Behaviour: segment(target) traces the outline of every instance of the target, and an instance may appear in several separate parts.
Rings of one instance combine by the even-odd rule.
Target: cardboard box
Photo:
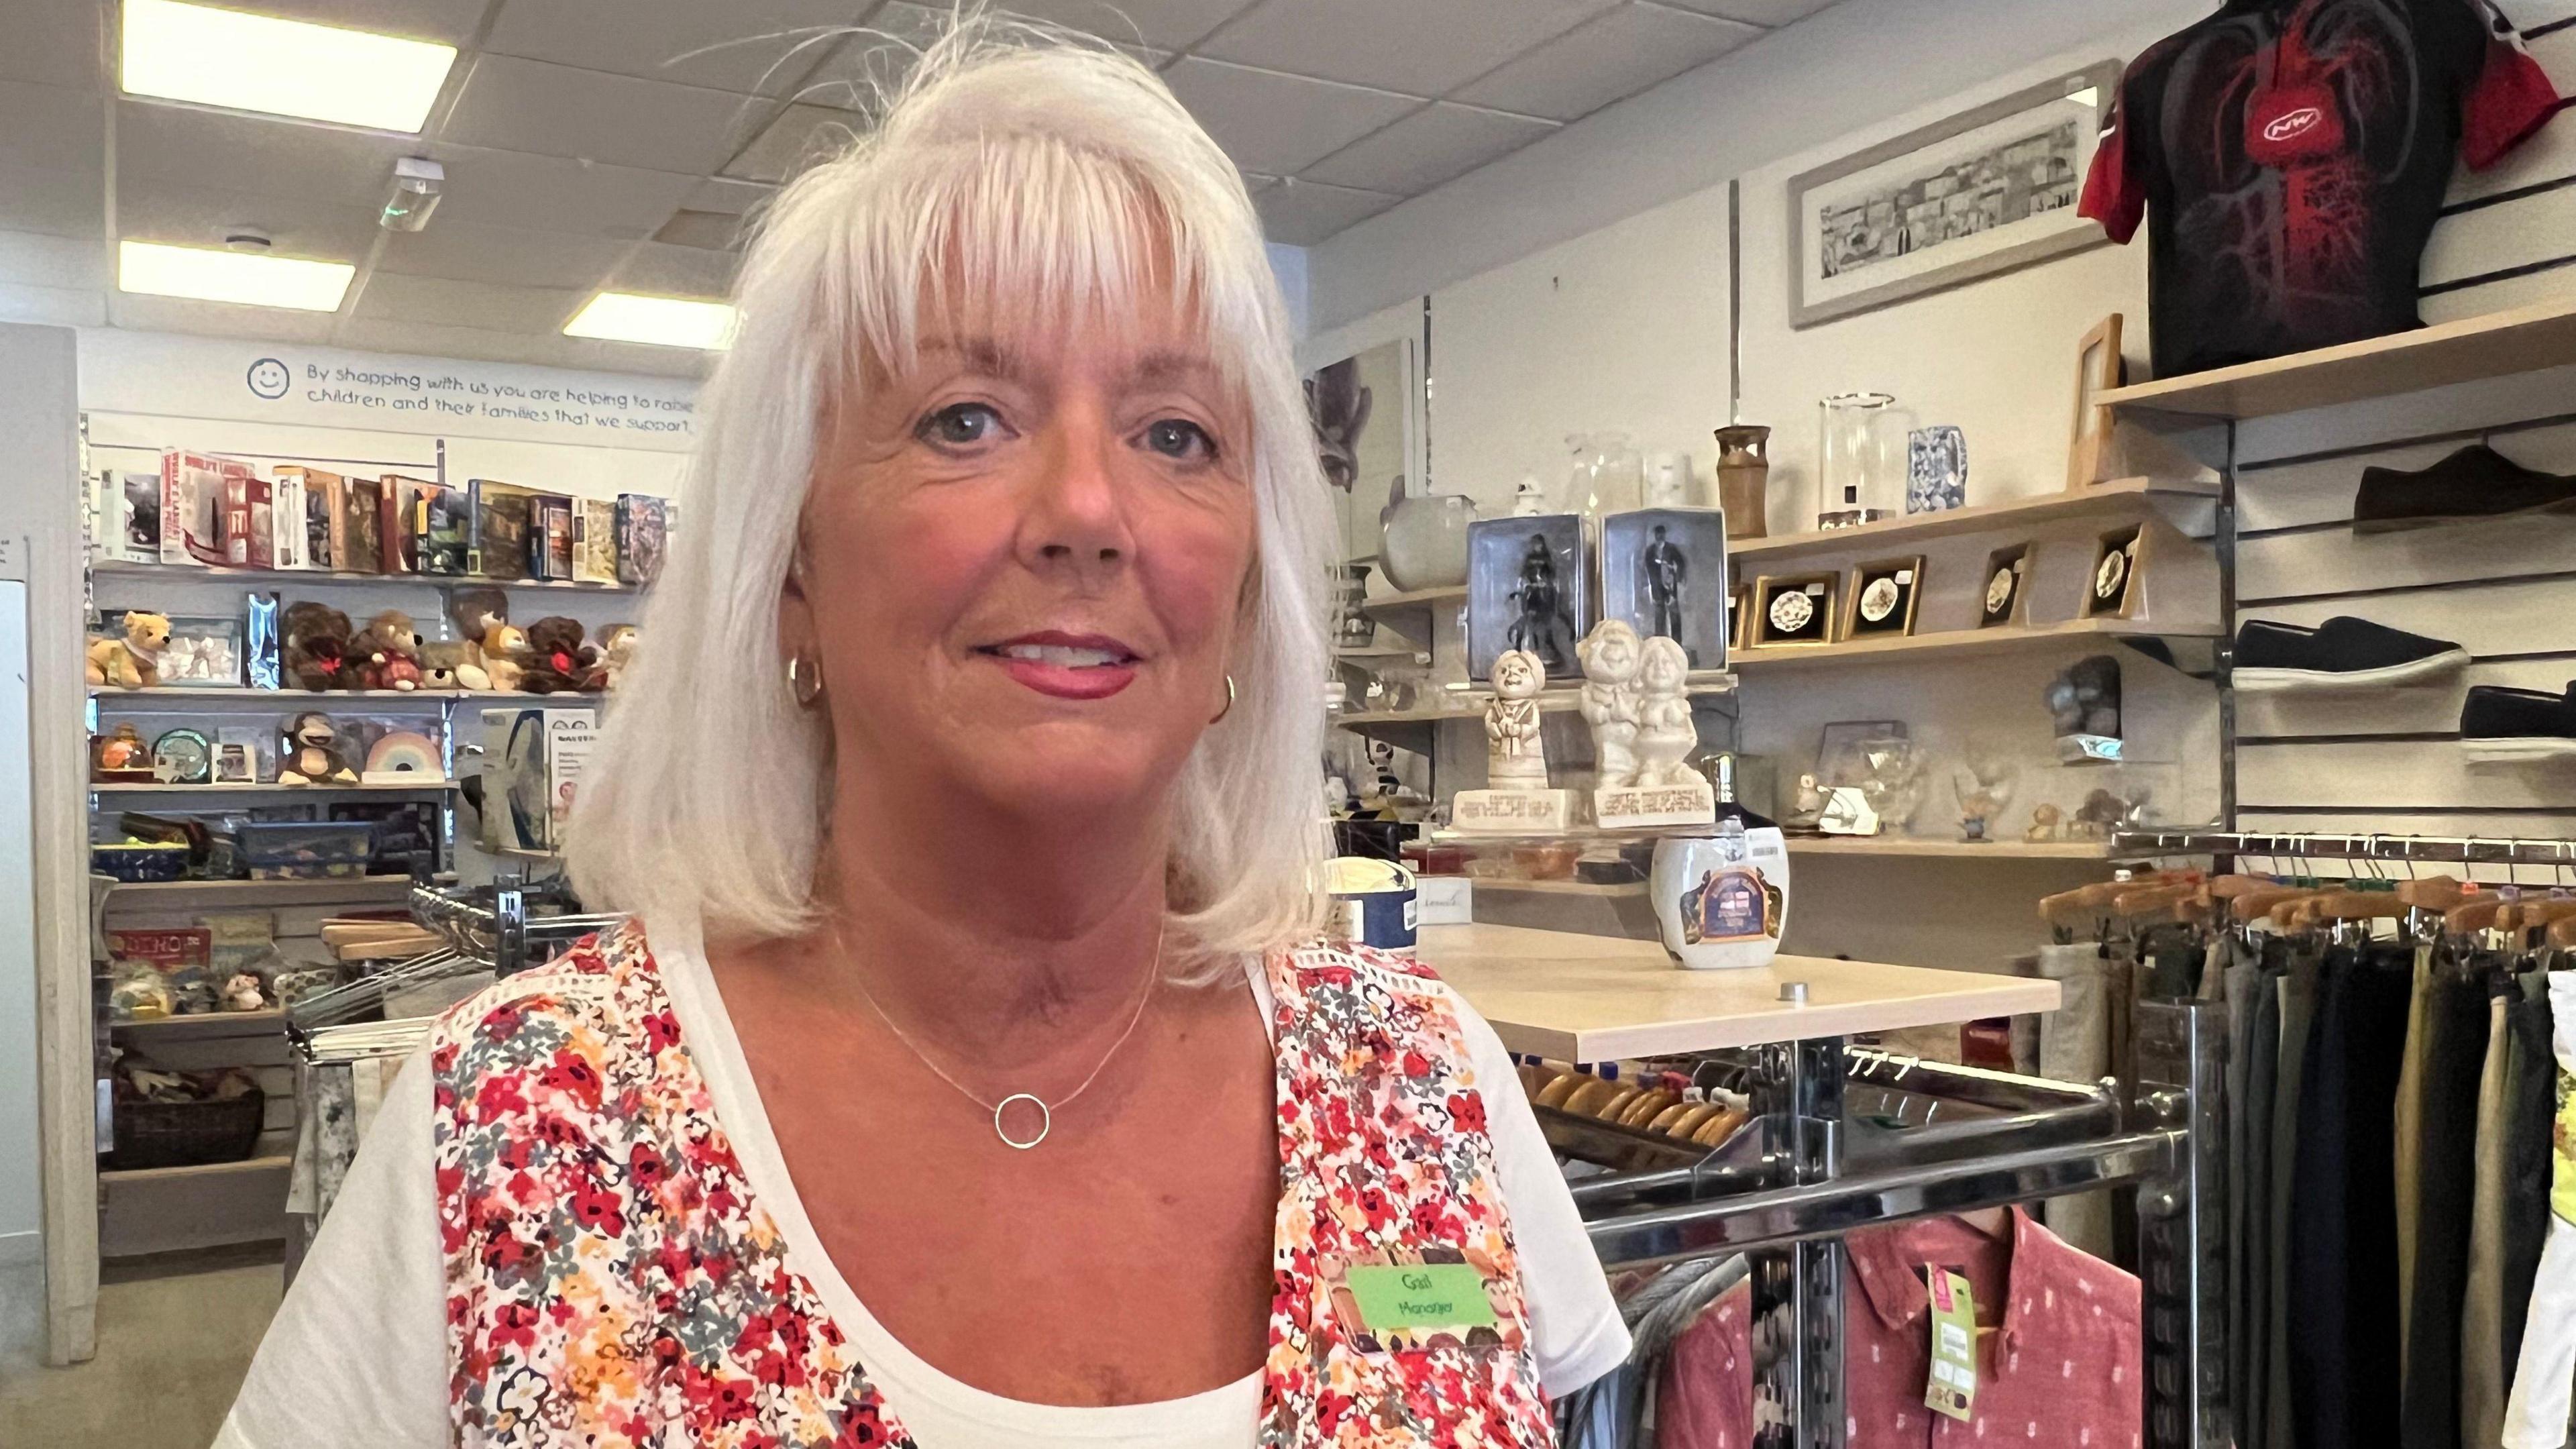
[[[614,584],[618,582],[617,514],[615,500],[596,498],[573,499],[573,578],[576,582],[594,584]]]
[[[94,557],[106,561],[153,563],[162,561],[162,487],[159,473],[106,470],[93,479],[94,518],[92,540]]]
[[[288,517],[300,520],[291,563],[280,563],[280,567],[321,570],[337,568],[331,528],[338,504],[338,489],[343,480],[336,474],[299,465],[283,465],[274,470],[275,481],[281,488],[290,486],[295,494],[296,512],[288,514],[284,503],[278,505],[282,530]]]
[[[251,469],[244,463],[174,450],[161,455],[161,523],[160,562],[171,564],[219,565],[226,562],[222,528],[227,479],[248,477]]]
[[[532,570],[539,578],[549,581],[568,582],[574,578],[573,501],[560,495],[545,495],[539,499],[536,532],[531,540]]]
[[[616,502],[618,546],[618,577],[621,582],[637,586],[649,585],[658,575],[665,551],[666,520],[664,499],[650,495],[621,493]]]
[[[531,577],[530,564],[539,495],[533,490],[495,480],[473,479],[468,482],[473,529],[467,569],[475,576],[498,580],[515,580]]]
[[[554,854],[561,850],[578,780],[596,738],[597,710],[590,707],[508,707],[483,710],[484,777],[482,842],[486,850]]]

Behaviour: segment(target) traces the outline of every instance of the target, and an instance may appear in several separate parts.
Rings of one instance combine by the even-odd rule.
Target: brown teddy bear
[[[113,684],[126,688],[149,688],[159,684],[159,659],[169,642],[171,626],[167,616],[142,610],[125,611],[119,635],[94,639],[87,648],[87,681],[93,685]]]
[[[281,657],[284,673],[299,687],[313,692],[354,686],[356,657],[352,645],[353,629],[345,612],[314,601],[300,601],[286,607],[282,630]]]
[[[475,644],[465,640],[425,641],[420,646],[420,666],[423,672],[422,689],[435,691],[456,690],[483,692],[492,689],[491,679],[480,661]]]
[[[358,637],[358,652],[363,662],[366,687],[410,692],[419,688],[424,676],[419,662],[419,639],[410,616],[402,611],[389,609],[378,614]]]
[[[592,664],[591,652],[584,642],[584,628],[578,620],[563,616],[549,616],[533,622],[527,629],[529,659],[523,689],[541,694],[585,689]]]
[[[494,691],[511,692],[523,689],[530,651],[526,631],[505,622],[496,622],[487,629],[480,643],[479,654],[490,686]]]

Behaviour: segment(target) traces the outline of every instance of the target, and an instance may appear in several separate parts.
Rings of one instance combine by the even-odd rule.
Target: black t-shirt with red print
[[[2217,14],[2155,45],[2130,66],[2079,208],[2123,244],[2149,222],[2153,370],[2164,378],[2417,328],[2418,268],[2458,159],[2483,170],[2540,128],[2559,107],[2554,86],[2489,0],[2229,0]]]

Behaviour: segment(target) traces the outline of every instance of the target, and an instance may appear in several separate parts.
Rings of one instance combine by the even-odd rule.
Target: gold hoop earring
[[[797,705],[804,708],[811,708],[824,694],[824,683],[819,661],[809,659],[801,653],[790,655],[785,668],[791,696]]]
[[[1236,686],[1229,671],[1224,677],[1227,697],[1225,705],[1209,723],[1213,725],[1222,721],[1229,715],[1236,702],[1237,694]]]

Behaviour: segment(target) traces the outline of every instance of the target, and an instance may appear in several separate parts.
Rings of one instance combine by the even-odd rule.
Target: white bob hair
[[[1293,332],[1238,170],[1150,71],[1104,44],[968,16],[930,48],[889,98],[880,123],[782,189],[751,239],[736,287],[739,330],[699,397],[699,444],[682,483],[671,550],[644,612],[636,665],[615,699],[574,808],[567,852],[573,881],[591,908],[690,920],[712,940],[755,940],[798,934],[820,920],[813,890],[830,807],[830,741],[821,710],[799,709],[791,698],[777,617],[826,418],[876,376],[899,375],[944,327],[979,317],[1060,329],[1129,326],[1150,307],[1177,303],[1202,333],[1214,365],[1247,405],[1258,547],[1231,654],[1236,703],[1199,741],[1176,782],[1167,877],[1173,933],[1208,953],[1262,952],[1310,936],[1322,920],[1321,700],[1328,666],[1324,587],[1332,517],[1292,352]]]

